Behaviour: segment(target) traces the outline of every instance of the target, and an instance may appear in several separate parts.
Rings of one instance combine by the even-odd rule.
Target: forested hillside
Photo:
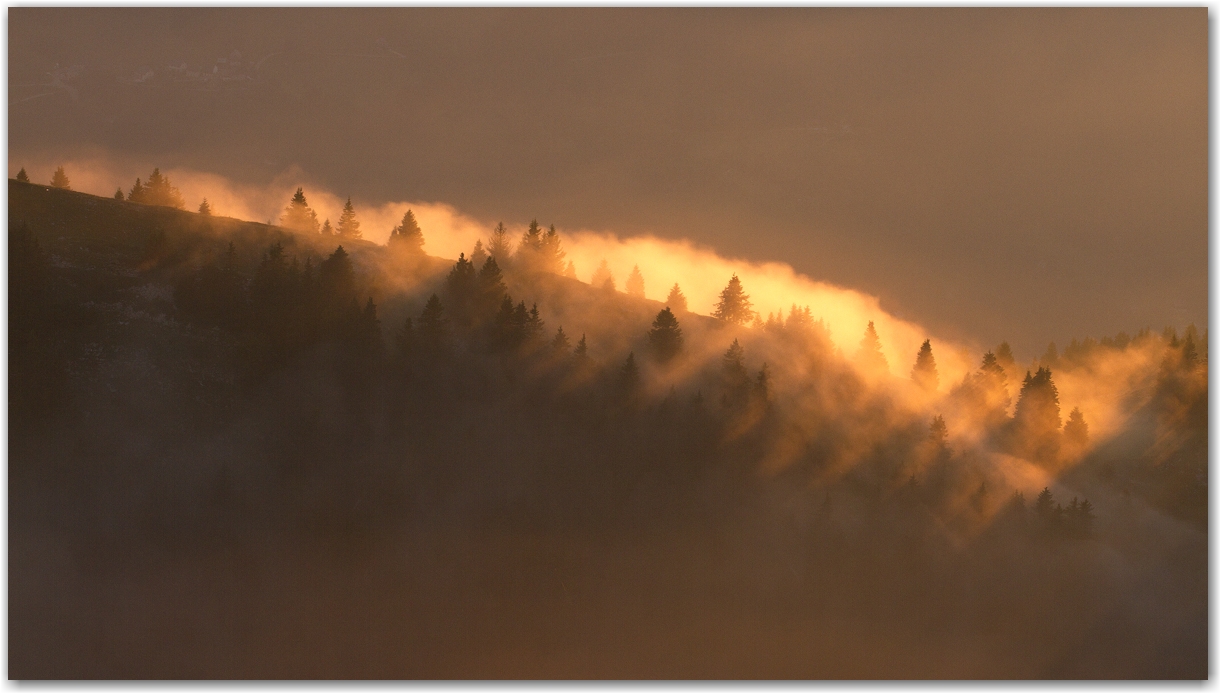
[[[814,305],[764,317],[753,312],[748,287],[728,276],[714,316],[689,313],[678,285],[664,302],[643,299],[638,268],[620,290],[608,272],[587,285],[571,276],[560,234],[535,222],[517,239],[500,228],[458,259],[426,255],[428,233],[408,212],[385,246],[359,240],[359,210],[349,204],[335,226],[319,223],[301,190],[275,226],[185,211],[174,201],[105,198],[13,180],[9,182],[9,338],[10,676],[17,678],[493,677],[940,678],[1086,677],[1199,678],[1207,677],[1207,337],[1191,326],[1077,341],[1020,364],[1004,343],[977,355],[978,369],[954,383],[937,372],[935,340],[913,354],[889,353],[870,322],[858,325],[859,347],[835,346]]]

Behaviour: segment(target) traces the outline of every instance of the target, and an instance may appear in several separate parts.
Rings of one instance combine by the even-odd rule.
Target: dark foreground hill
[[[951,678],[1203,678],[1207,676],[1206,500],[1205,372],[1175,340],[1136,443],[1105,445],[1074,468],[1073,488],[1096,499],[1096,510],[1066,497],[1020,500],[986,461],[1025,454],[1016,419],[1002,412],[979,449],[929,442],[927,419],[888,391],[869,387],[809,324],[734,332],[704,317],[681,313],[681,355],[665,362],[648,334],[662,304],[602,290],[504,258],[503,275],[359,241],[288,232],[276,227],[134,204],[10,181],[9,661],[12,678]]]

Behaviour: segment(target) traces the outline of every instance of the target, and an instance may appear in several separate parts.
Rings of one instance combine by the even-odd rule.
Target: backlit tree
[[[933,392],[938,388],[939,380],[935,361],[929,339],[924,341],[918,353],[911,375],[912,380],[922,389],[929,392]]]
[[[336,227],[336,234],[343,238],[361,239],[360,223],[357,219],[350,197],[349,197],[345,204]]]
[[[63,166],[58,166],[53,175],[50,183],[52,187],[62,189],[70,189],[70,183]]]
[[[755,315],[748,295],[744,293],[741,283],[736,274],[733,274],[727,286],[722,291],[714,313],[715,317],[729,324],[738,325],[743,325],[751,321]]]

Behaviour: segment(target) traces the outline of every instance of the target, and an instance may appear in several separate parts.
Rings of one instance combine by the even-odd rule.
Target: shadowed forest
[[[428,255],[428,233],[408,211],[384,246],[362,240],[359,211],[349,202],[338,220],[319,219],[299,189],[274,226],[213,215],[206,200],[193,212],[159,170],[110,199],[74,192],[62,168],[48,187],[20,175],[9,183],[9,663],[12,678],[1207,678],[1207,335],[1192,325],[1077,339],[1020,362],[1004,342],[971,355],[975,368],[959,380],[938,372],[934,336],[916,353],[893,353],[867,319],[829,329],[815,304],[761,316],[737,276],[725,276],[714,316],[691,313],[680,285],[663,302],[644,298],[645,276],[597,269],[590,284],[578,280],[554,226],[496,227],[458,259]]]

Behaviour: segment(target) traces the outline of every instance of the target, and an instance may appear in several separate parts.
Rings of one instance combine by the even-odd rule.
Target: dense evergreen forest
[[[358,210],[349,201],[337,223],[318,219],[299,189],[275,226],[216,216],[205,199],[194,213],[160,171],[109,199],[73,192],[62,168],[49,188],[18,178],[9,182],[9,341],[10,675],[15,678],[272,677],[1207,678],[1207,336],[1190,327],[1081,339],[1020,364],[1005,342],[976,355],[977,369],[954,382],[938,373],[934,340],[912,354],[890,353],[865,318],[848,348],[833,340],[814,305],[762,317],[737,276],[726,277],[714,316],[691,313],[677,284],[664,302],[646,299],[638,267],[620,290],[604,266],[589,284],[576,280],[558,231],[534,221],[518,238],[501,225],[457,260],[427,255],[428,234],[409,211],[383,246],[362,239]],[[1127,387],[1104,411],[1061,407],[1058,387],[1121,378]]]

